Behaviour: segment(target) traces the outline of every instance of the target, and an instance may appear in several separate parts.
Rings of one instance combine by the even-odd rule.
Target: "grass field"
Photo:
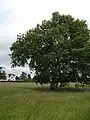
[[[47,89],[46,86],[42,87],[41,86],[37,86],[33,83],[0,83],[0,120],[90,120],[90,93],[89,91],[81,90],[73,90],[69,89],[64,90],[62,89],[61,91],[55,92],[48,91],[48,87]]]

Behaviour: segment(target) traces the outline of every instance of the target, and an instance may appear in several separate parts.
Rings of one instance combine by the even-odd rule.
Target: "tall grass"
[[[43,86],[37,86],[33,83],[0,83],[0,120],[90,120],[90,92],[89,92],[85,90],[75,91],[71,89],[68,91],[67,89],[63,90],[63,89],[57,92],[52,91],[48,91],[48,90],[47,86],[41,87]]]

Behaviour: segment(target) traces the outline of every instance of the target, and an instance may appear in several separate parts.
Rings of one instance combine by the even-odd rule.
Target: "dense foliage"
[[[24,34],[21,34],[17,35],[17,40],[12,45],[10,49],[11,51],[11,63],[13,67],[18,66],[23,66],[28,63],[28,59],[30,61],[29,66],[31,70],[35,70],[35,78],[38,82],[42,84],[45,83],[51,83],[51,86],[55,86],[58,82],[62,83],[77,82],[85,83],[89,83],[90,75],[90,40],[90,32],[86,23],[87,22],[83,20],[75,19],[69,15],[61,15],[57,12],[56,12],[52,14],[52,18],[50,20],[46,21],[47,20],[42,21],[42,25],[38,24],[35,28],[31,29]]]

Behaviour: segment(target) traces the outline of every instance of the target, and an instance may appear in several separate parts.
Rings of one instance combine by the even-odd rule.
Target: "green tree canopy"
[[[23,66],[28,63],[28,59],[30,61],[29,64],[30,69],[35,70],[35,77],[39,83],[43,84],[44,83],[51,83],[51,85],[54,85],[59,82],[61,83],[68,82],[77,82],[75,81],[81,82],[85,82],[89,81],[90,73],[90,53],[90,32],[87,25],[85,20],[74,19],[72,16],[68,15],[61,15],[57,12],[56,12],[52,14],[52,18],[49,20],[43,20],[41,26],[39,23],[35,28],[28,30],[25,34],[21,34],[17,35],[17,39],[16,42],[14,42],[10,48],[11,52],[11,62],[12,66]]]

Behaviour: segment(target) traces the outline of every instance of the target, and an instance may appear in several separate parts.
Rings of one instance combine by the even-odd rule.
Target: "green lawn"
[[[57,92],[51,92],[47,90],[49,89],[45,87],[47,86],[41,87],[42,86],[37,86],[33,83],[0,83],[0,120],[90,120],[90,93],[89,91],[81,90],[61,90]]]

